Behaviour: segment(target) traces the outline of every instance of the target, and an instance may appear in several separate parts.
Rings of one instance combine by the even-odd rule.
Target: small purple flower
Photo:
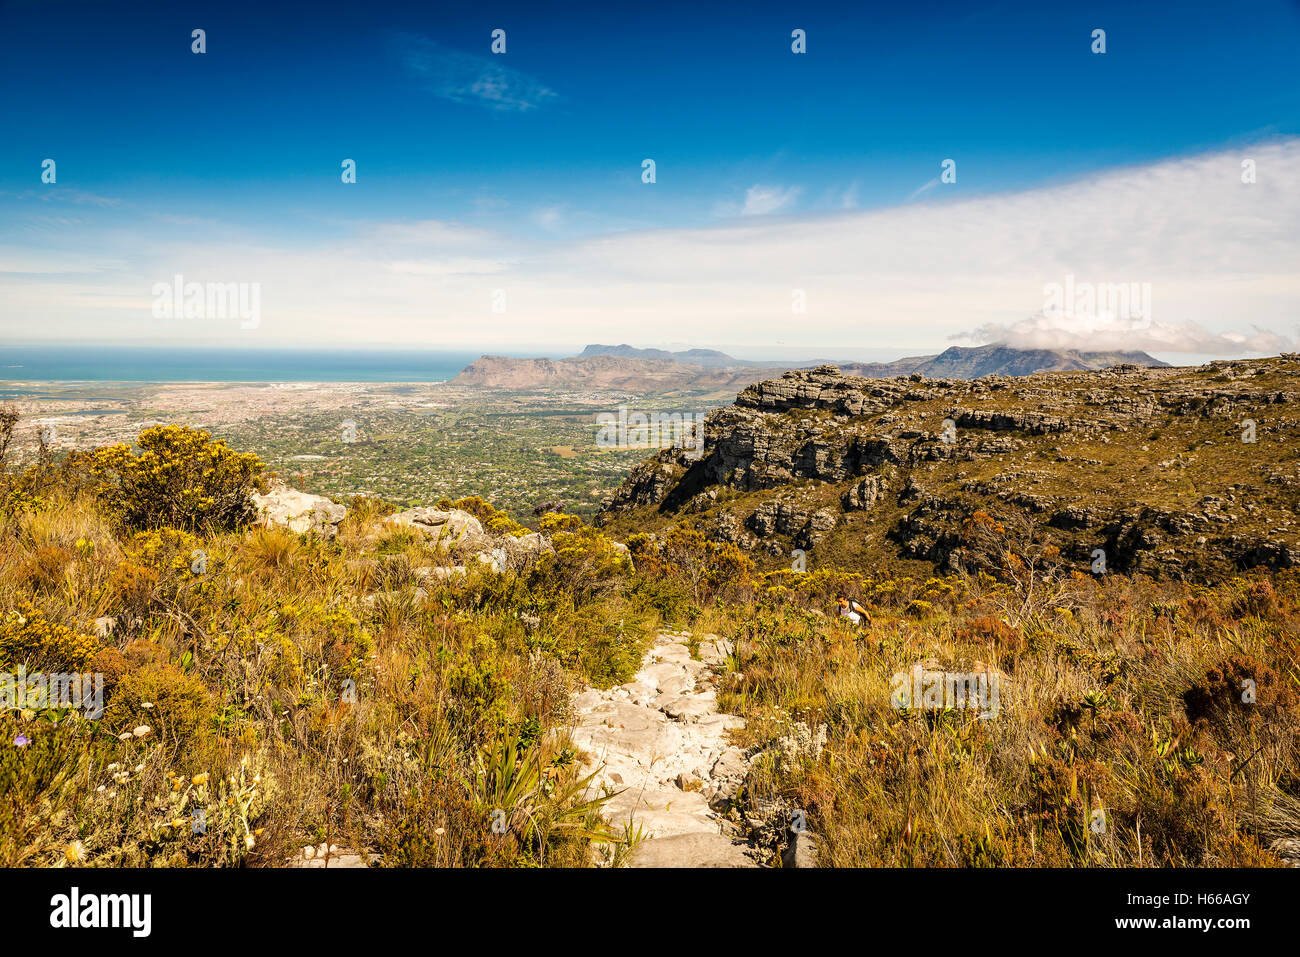
[[[30,739],[20,733],[14,738],[13,744],[17,747],[23,747],[30,743]]]

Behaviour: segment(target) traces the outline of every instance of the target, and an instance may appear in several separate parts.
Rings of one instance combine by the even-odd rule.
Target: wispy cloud
[[[906,198],[909,203],[941,183],[939,177],[935,177],[916,189]]]
[[[564,221],[564,209],[558,205],[549,205],[536,210],[533,217],[535,222],[545,229],[554,230],[560,227]]]
[[[0,245],[0,274],[27,275],[73,275],[116,272],[126,266],[126,261],[119,258],[98,256],[92,253],[72,253],[60,251],[26,249],[10,246]]]
[[[778,211],[791,205],[797,200],[802,191],[799,186],[784,187],[756,184],[747,190],[745,200],[740,213],[746,216],[765,215]]]
[[[30,189],[19,192],[0,191],[0,195],[7,195],[22,200],[34,199],[44,202],[65,202],[80,205],[89,205],[103,207],[115,207],[121,204],[121,198],[102,196],[80,189],[51,185],[41,189]]]
[[[370,224],[361,227],[365,238],[379,243],[417,246],[430,249],[464,250],[468,246],[482,247],[498,239],[491,231],[449,220],[427,219],[407,222]]]
[[[424,89],[436,96],[458,103],[478,105],[494,110],[524,112],[539,108],[557,100],[559,95],[537,79],[504,65],[498,56],[477,56],[458,51],[421,36],[403,33],[396,36],[394,41],[398,57],[405,69],[420,81]]]
[[[509,263],[504,260],[482,259],[465,257],[424,261],[403,260],[391,262],[387,267],[392,273],[431,277],[481,275],[501,272],[509,268]]]

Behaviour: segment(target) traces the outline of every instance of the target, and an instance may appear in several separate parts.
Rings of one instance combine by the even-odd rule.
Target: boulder
[[[638,845],[629,856],[628,866],[635,868],[752,868],[758,865],[744,853],[745,846],[720,833],[701,833],[697,832],[647,840]]]
[[[786,868],[796,868],[803,869],[814,868],[818,866],[818,850],[817,839],[811,832],[804,830],[793,831],[789,841],[782,852],[782,865]]]
[[[735,648],[732,640],[710,634],[704,636],[699,645],[699,652],[701,661],[710,666],[722,664]]]
[[[1269,850],[1282,861],[1287,867],[1300,868],[1300,839],[1290,838],[1282,838],[1273,842]]]
[[[506,554],[504,549],[495,549],[489,552],[487,551],[477,552],[476,557],[477,561],[481,563],[489,566],[494,573],[501,574],[506,570],[507,564]]]
[[[464,566],[454,565],[456,566],[444,567],[437,566],[425,569],[419,569],[416,573],[417,578],[422,578],[431,577],[446,580],[459,577],[462,578],[467,574],[467,570]]]
[[[516,569],[527,568],[537,561],[542,555],[554,551],[548,540],[542,534],[534,532],[520,536],[506,535],[500,541],[500,547],[504,550],[508,567]]]
[[[709,776],[715,785],[709,799],[711,806],[724,806],[739,793],[748,772],[748,763],[743,752],[739,748],[731,747],[724,751],[713,764]]]
[[[368,860],[378,861],[378,855],[363,855],[351,850],[341,849],[338,845],[322,843],[318,846],[308,845],[302,849],[301,856],[288,862],[289,867],[306,868],[352,869],[368,867]]]
[[[443,510],[427,507],[416,507],[395,514],[386,519],[388,523],[404,526],[424,532],[449,545],[459,544],[469,536],[485,537],[482,524],[476,517],[460,509]]]
[[[626,560],[630,566],[634,566],[634,562],[632,556],[630,548],[624,543],[615,541],[611,543],[615,551],[621,554]]]
[[[283,486],[273,488],[265,495],[253,493],[250,497],[258,512],[263,525],[281,525],[296,533],[311,531],[332,535],[337,531],[337,526],[346,515],[347,508],[323,496],[314,495]]]

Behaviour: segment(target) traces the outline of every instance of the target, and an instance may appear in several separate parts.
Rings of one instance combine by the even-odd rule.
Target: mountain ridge
[[[593,387],[655,390],[743,387],[758,377],[777,376],[790,369],[812,369],[833,363],[846,374],[867,378],[883,378],[918,373],[931,377],[971,379],[991,375],[1029,375],[1044,372],[1088,370],[1123,364],[1160,368],[1168,365],[1142,351],[1084,352],[1076,350],[1021,350],[998,343],[974,347],[953,346],[935,355],[906,357],[887,363],[825,362],[791,363],[740,360],[716,350],[696,349],[674,352],[628,346],[589,345],[577,356],[562,358],[513,358],[485,355],[470,363],[450,382],[454,385],[507,389]]]

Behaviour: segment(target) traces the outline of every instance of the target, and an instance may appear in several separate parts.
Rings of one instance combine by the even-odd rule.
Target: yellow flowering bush
[[[199,540],[185,531],[171,528],[163,528],[135,534],[123,548],[124,560],[113,569],[108,585],[116,605],[126,617],[147,616],[159,598],[174,596],[180,584],[206,573],[207,558],[205,550],[199,548]]]
[[[44,467],[32,466],[20,472],[10,473],[0,469],[0,512],[9,515],[25,512],[37,512],[46,509],[50,503],[46,493],[50,475]]]
[[[776,604],[793,604],[825,610],[833,605],[836,597],[842,594],[867,603],[870,599],[870,582],[863,575],[834,568],[818,568],[804,572],[798,572],[788,569],[765,573],[759,580],[759,596]]]
[[[67,627],[48,620],[43,613],[25,602],[0,619],[0,665],[11,670],[11,666],[25,665],[29,671],[39,670],[54,671],[77,671],[82,669],[100,653],[100,644],[94,637],[78,633]]]
[[[374,643],[371,634],[361,626],[352,612],[346,608],[340,607],[325,612],[319,619],[324,636],[323,645],[324,661],[334,679],[357,681],[363,677],[363,666],[374,651]]]
[[[628,576],[633,571],[627,554],[616,547],[613,541],[593,528],[580,526],[571,531],[556,531],[550,539],[555,552],[544,554],[533,570],[533,580],[556,590],[566,590],[572,593],[574,604],[581,604],[612,590],[616,582]]]
[[[249,494],[265,489],[264,465],[255,454],[234,452],[222,442],[213,440],[208,432],[176,425],[149,428],[138,436],[139,454],[124,443],[96,450],[89,458],[90,473],[98,482],[98,492],[105,505],[130,527],[151,528],[162,526],[196,529],[228,529],[252,522],[256,513]]]
[[[135,534],[123,550],[126,557],[142,566],[163,570],[182,572],[189,570],[193,564],[192,557],[199,544],[197,538],[185,531],[174,528],[161,528]]]

